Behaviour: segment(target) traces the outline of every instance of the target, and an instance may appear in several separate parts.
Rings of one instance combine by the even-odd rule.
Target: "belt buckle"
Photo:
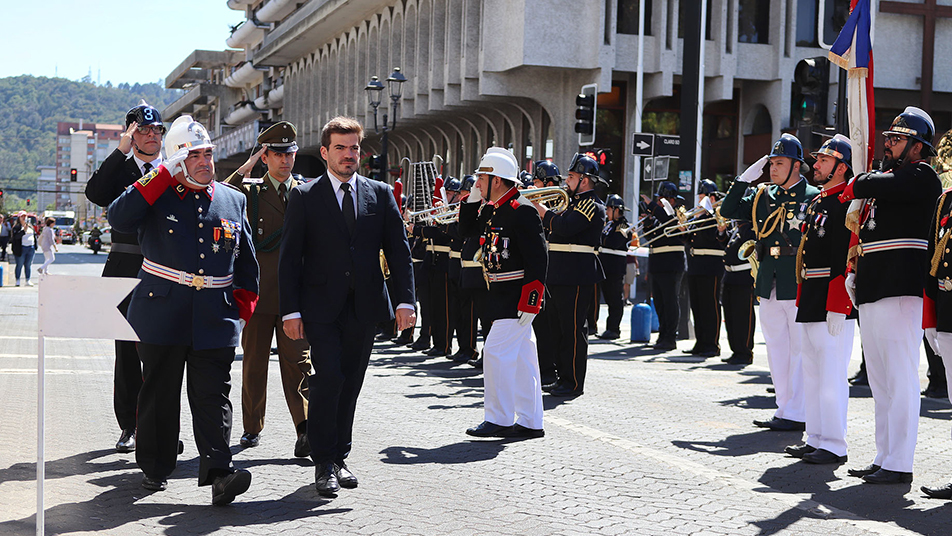
[[[195,288],[196,290],[200,290],[206,286],[206,282],[204,277],[199,275],[193,275],[191,283],[191,286]]]
[[[779,258],[781,250],[780,246],[771,246],[769,250],[769,254],[773,257],[775,258]]]

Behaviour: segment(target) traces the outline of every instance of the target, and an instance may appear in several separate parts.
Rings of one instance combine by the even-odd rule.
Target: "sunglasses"
[[[903,141],[906,137],[899,135],[892,134],[885,137],[884,145],[889,146],[893,146],[898,144]]]
[[[166,128],[162,125],[148,125],[144,126],[138,126],[136,130],[139,134],[146,135],[150,133],[154,133],[159,135],[163,135],[166,131]]]

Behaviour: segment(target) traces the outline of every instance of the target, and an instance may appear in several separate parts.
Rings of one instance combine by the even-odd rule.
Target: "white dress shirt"
[[[140,173],[144,176],[146,173],[144,166],[147,162],[140,159],[133,151],[133,158],[140,171]],[[156,169],[158,165],[163,161],[160,157],[148,162],[151,166],[150,171]]]

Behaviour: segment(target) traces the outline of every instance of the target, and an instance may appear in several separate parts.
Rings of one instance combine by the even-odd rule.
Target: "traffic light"
[[[595,157],[599,167],[599,175],[608,181],[611,180],[612,156],[612,149],[604,148],[602,149],[598,149],[595,153]]]
[[[383,157],[382,155],[372,155],[370,160],[371,174],[372,178],[378,181],[385,182],[386,180]]]
[[[829,89],[829,60],[825,57],[813,57],[800,60],[795,67],[791,110],[793,118],[798,124],[825,124],[827,115],[827,105]]]
[[[576,121],[574,129],[579,135],[579,146],[586,146],[594,144],[595,134],[595,123],[597,107],[597,84],[589,84],[582,87],[581,93],[576,96],[576,104],[577,108],[575,113]]]
[[[77,169],[75,168],[71,168],[70,171],[70,182],[77,182]]]

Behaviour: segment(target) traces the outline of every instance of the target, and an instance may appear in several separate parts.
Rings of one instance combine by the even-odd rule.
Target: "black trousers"
[[[150,477],[163,479],[174,471],[178,451],[181,391],[184,373],[187,369],[187,396],[192,416],[193,433],[200,456],[198,484],[202,486],[211,484],[215,470],[230,471],[232,458],[229,446],[232,422],[232,406],[229,396],[231,387],[230,371],[235,355],[235,348],[230,347],[205,350],[195,350],[188,346],[173,346],[138,343],[138,352],[142,362],[144,381],[139,392],[136,447],[136,461],[141,470]]]
[[[5,260],[7,256],[7,245],[9,241],[9,236],[0,237],[0,260]]]
[[[683,276],[683,272],[650,273],[651,286],[654,303],[659,319],[659,333],[657,342],[676,343],[680,314],[680,308],[679,299],[681,280]]]
[[[432,336],[433,347],[449,353],[452,346],[452,326],[450,321],[449,284],[447,271],[431,270],[428,277],[430,312],[430,332]]]
[[[608,308],[608,315],[606,323],[606,330],[615,333],[620,333],[620,325],[624,311],[624,274],[606,275],[606,279],[599,284],[601,295]],[[595,309],[599,309],[596,305]]]
[[[428,271],[424,266],[425,261],[417,262],[413,262],[416,297],[419,303],[420,331],[418,338],[429,342],[431,333],[432,313],[428,279],[429,275]]]
[[[754,288],[750,285],[736,285],[724,284],[722,288],[722,305],[724,313],[725,325],[732,355],[744,358],[752,357],[754,329],[756,321],[754,306]]]
[[[115,345],[116,357],[114,371],[114,391],[113,400],[114,410],[119,426],[122,430],[135,430],[136,424],[137,404],[140,390],[143,383],[143,373],[140,359],[135,342],[116,340]],[[133,278],[137,277],[142,263],[142,256],[128,253],[110,252],[103,269],[103,277],[126,277]],[[131,297],[131,293],[117,306],[121,313],[126,316]]]
[[[575,390],[583,390],[586,372],[588,343],[588,323],[597,300],[597,290],[595,284],[577,286],[569,285],[553,285],[549,287],[551,296],[550,327],[549,337],[553,340],[556,354],[556,364],[559,382]]]
[[[309,379],[309,397],[307,431],[313,461],[318,464],[330,462],[341,464],[351,451],[353,424],[356,406],[373,346],[375,324],[361,322],[357,319],[353,293],[351,293],[337,319],[330,323],[306,323],[304,327],[307,339],[311,346],[312,364],[315,372]]]
[[[944,364],[941,356],[937,355],[932,349],[931,346],[924,336],[923,341],[925,348],[928,366],[927,372],[927,376],[929,383],[929,387],[936,388],[946,387],[947,383]]]
[[[696,341],[695,348],[698,352],[719,351],[719,338],[721,318],[720,310],[719,289],[722,276],[708,275],[694,275],[688,274],[687,280]]]
[[[479,324],[487,324],[484,315],[484,303],[489,291],[484,287],[482,288],[459,288],[459,308],[459,322],[457,326],[457,338],[460,351],[467,353],[474,359],[479,355],[476,349]]]
[[[537,353],[540,370],[540,376],[544,383],[558,380],[557,364],[557,343],[553,334],[553,325],[557,323],[553,318],[553,310],[555,306],[552,302],[552,295],[547,287],[541,311],[533,321],[533,328],[537,343]]]

